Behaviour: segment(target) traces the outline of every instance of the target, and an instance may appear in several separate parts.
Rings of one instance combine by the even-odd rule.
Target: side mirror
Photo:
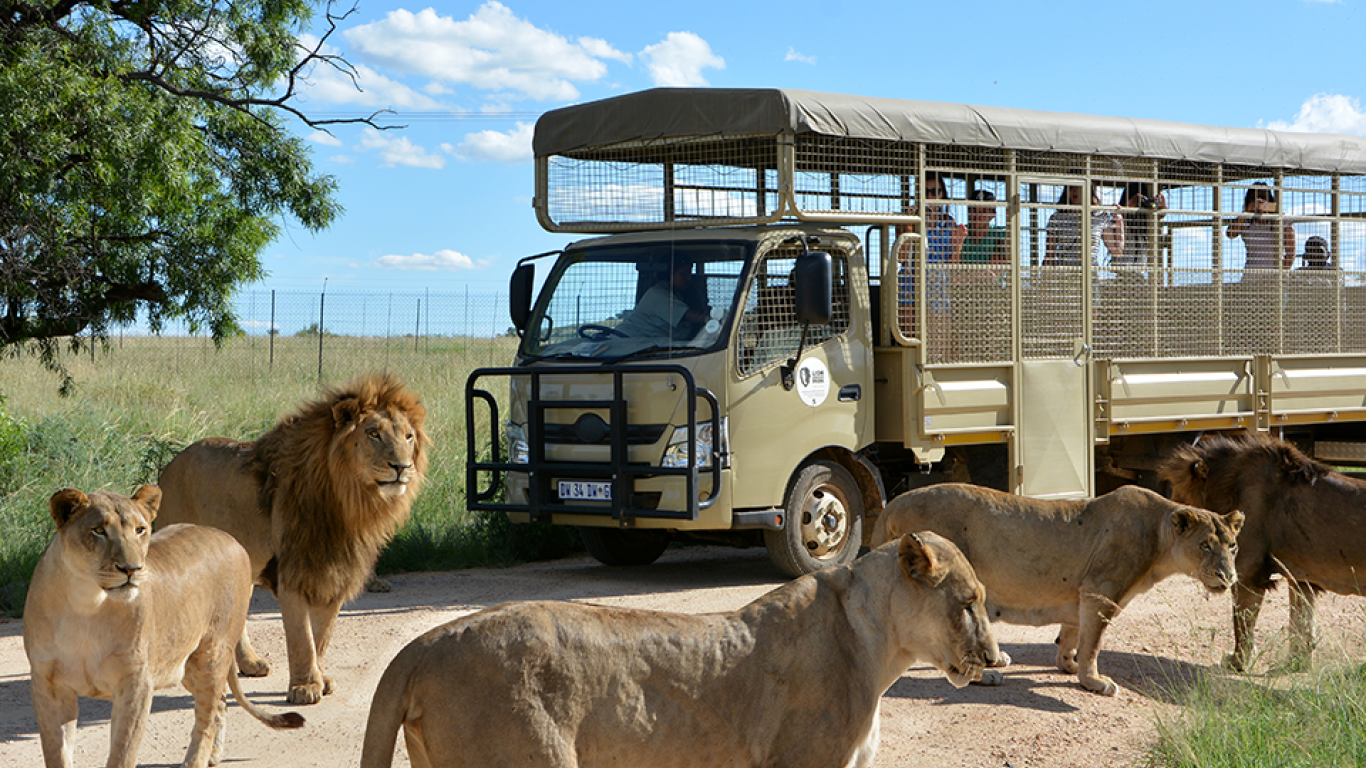
[[[533,264],[527,263],[518,266],[514,271],[510,279],[510,294],[509,309],[512,322],[514,326],[520,334],[524,332],[528,323],[532,305],[535,269]]]
[[[797,321],[801,324],[824,325],[831,321],[832,313],[833,275],[832,258],[829,253],[821,251],[807,251],[797,258],[795,268],[795,309]]]

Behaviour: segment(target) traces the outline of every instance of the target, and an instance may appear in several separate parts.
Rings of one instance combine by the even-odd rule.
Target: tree
[[[260,255],[287,217],[316,232],[339,216],[335,178],[313,171],[305,142],[286,128],[291,119],[322,130],[333,123],[373,123],[376,114],[351,119],[313,120],[294,105],[299,82],[315,66],[330,66],[354,76],[350,64],[322,48],[342,18],[326,8],[327,31],[311,49],[300,44],[297,34],[312,17],[312,2],[297,0],[0,0],[0,295],[0,353],[32,348],[71,385],[55,357],[64,339],[76,347],[106,338],[110,327],[131,321],[143,307],[154,331],[171,318],[186,320],[194,331],[208,329],[218,341],[240,332],[228,301],[236,288],[263,277]]]

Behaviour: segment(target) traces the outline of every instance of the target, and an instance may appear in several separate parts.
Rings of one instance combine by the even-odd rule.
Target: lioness
[[[320,397],[279,420],[275,427],[253,442],[208,437],[189,446],[165,467],[159,481],[164,491],[162,522],[209,525],[230,533],[246,548],[257,583],[270,589],[279,600],[290,673],[287,701],[297,705],[314,704],[333,690],[333,680],[323,672],[324,659],[341,606],[361,590],[382,549],[405,520],[424,479],[429,441],[423,428],[426,411],[416,395],[391,374],[365,374],[340,387],[326,389]],[[237,651],[237,663],[243,675],[264,676],[270,669],[243,633]]]
[[[50,498],[50,509],[59,532],[41,558],[33,576],[23,616],[23,639],[31,670],[31,694],[47,768],[70,768],[78,709],[77,696],[111,699],[112,705],[109,768],[133,768],[155,689],[182,683],[194,696],[196,717],[184,766],[196,768],[217,763],[222,751],[225,720],[224,687],[229,687],[242,708],[272,728],[298,728],[305,722],[298,714],[266,715],[242,694],[236,674],[233,647],[246,621],[252,585],[247,554],[232,537],[211,528],[181,525],[150,533],[162,493],[155,485],[144,485],[131,499],[114,493],[63,489]]]
[[[849,564],[804,576],[731,613],[691,615],[554,602],[509,603],[466,616],[422,635],[399,652],[383,674],[373,698],[362,753],[361,768],[390,766],[400,725],[413,768],[480,766],[552,768],[716,766],[807,768],[870,765],[877,748],[879,698],[917,658],[931,662],[957,687],[977,677],[998,652],[983,607],[983,589],[963,555],[949,542],[929,532],[903,537]]]
[[[1181,573],[1194,577],[1213,593],[1227,590],[1234,582],[1235,539],[1244,519],[1239,512],[1224,518],[1204,510],[1176,504],[1149,490],[1128,485],[1091,500],[1037,500],[968,484],[944,483],[907,492],[890,501],[876,522],[874,544],[912,530],[931,529],[952,540],[972,563],[987,590],[988,614],[994,620],[1033,626],[1061,624],[1056,660],[1059,670],[1078,674],[1082,687],[1109,697],[1118,691],[1114,682],[1096,669],[1103,630],[1130,601],[1170,575]],[[1001,653],[1001,663],[1009,664],[1009,656]]]

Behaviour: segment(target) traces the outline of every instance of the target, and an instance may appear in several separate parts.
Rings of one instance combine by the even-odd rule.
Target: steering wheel
[[[626,338],[627,336],[614,328],[597,324],[586,324],[578,327],[578,335],[586,339],[594,341],[601,341],[613,336],[617,336]]]

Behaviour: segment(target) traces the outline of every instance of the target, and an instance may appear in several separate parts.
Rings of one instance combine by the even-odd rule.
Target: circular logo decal
[[[827,397],[829,392],[829,374],[827,368],[820,360],[813,358],[807,358],[800,363],[795,373],[797,394],[805,404],[813,407],[821,405]]]

